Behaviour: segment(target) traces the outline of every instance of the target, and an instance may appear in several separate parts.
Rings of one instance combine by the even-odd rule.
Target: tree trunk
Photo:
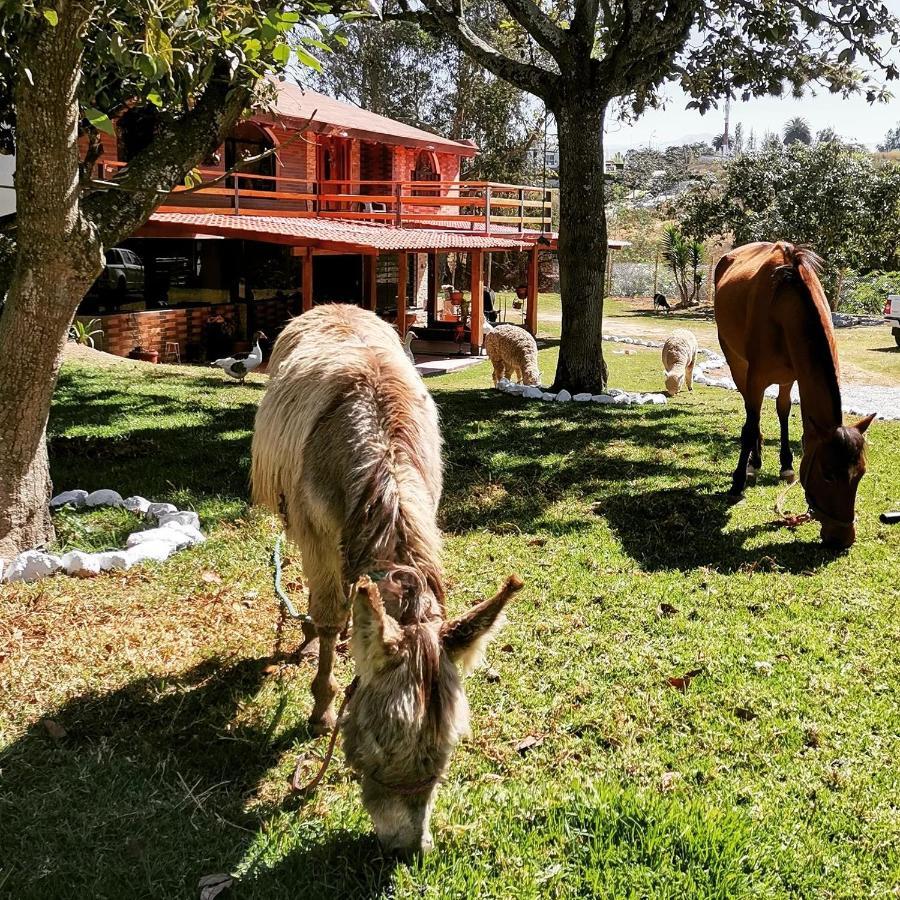
[[[567,389],[572,393],[585,392],[598,393],[606,387],[607,370],[602,351],[602,317],[607,251],[603,147],[604,102],[591,94],[583,96],[573,88],[572,93],[562,92],[554,110],[557,124],[560,156],[560,222],[558,251],[562,314],[562,330],[559,360],[552,391]]]
[[[53,529],[46,503],[51,491],[46,444],[46,423],[68,329],[81,296],[102,268],[102,255],[97,237],[79,215],[77,130],[79,115],[77,92],[80,75],[81,48],[79,34],[85,14],[75,5],[68,6],[55,28],[46,23],[23,43],[16,83],[17,131],[17,220],[15,261],[0,327],[0,560],[53,539]]]

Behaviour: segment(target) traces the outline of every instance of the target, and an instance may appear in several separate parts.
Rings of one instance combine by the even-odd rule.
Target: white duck
[[[247,375],[259,367],[263,360],[263,353],[259,341],[268,337],[262,332],[258,331],[253,334],[254,348],[249,354],[236,354],[235,356],[216,360],[211,363],[211,367],[219,367],[230,377],[242,383]]]
[[[404,352],[412,365],[416,366],[416,361],[413,353],[411,347],[413,340],[417,338],[417,336],[414,331],[409,330],[406,334],[403,344]]]

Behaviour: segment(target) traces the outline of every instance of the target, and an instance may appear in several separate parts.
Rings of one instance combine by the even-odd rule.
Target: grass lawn
[[[490,390],[487,365],[428,382],[440,406],[446,439],[446,489],[441,511],[452,613],[486,595],[512,570],[527,582],[489,656],[496,678],[479,671],[468,681],[475,738],[459,748],[432,819],[438,850],[421,862],[397,865],[381,857],[339,749],[320,792],[304,804],[289,797],[287,782],[298,753],[309,754],[311,769],[326,743],[306,733],[311,665],[285,659],[301,638],[297,624],[280,626],[269,561],[277,523],[246,505],[252,419],[266,379],[253,375],[242,388],[208,372],[162,367],[96,369],[81,363],[64,367],[49,427],[56,489],[108,487],[197,510],[210,540],[158,566],[86,580],[59,578],[3,588],[0,659],[0,895],[15,898],[197,898],[200,877],[224,871],[242,876],[227,896],[238,898],[577,898],[891,897],[900,883],[900,584],[897,530],[878,524],[877,513],[900,504],[900,424],[875,423],[870,430],[870,470],[859,491],[859,542],[843,556],[822,550],[813,524],[792,533],[774,526],[776,452],[770,443],[762,482],[735,508],[723,502],[741,423],[737,394],[701,388],[664,406],[622,408],[531,403]],[[119,514],[66,514],[60,544],[99,547],[116,541],[128,525]],[[609,357],[615,384],[632,389],[660,388],[656,353]],[[294,557],[285,578],[299,598],[301,574]],[[553,373],[555,348],[542,351],[541,370]],[[777,434],[774,411],[767,405],[763,431]],[[353,673],[345,657],[336,674],[345,685]],[[528,752],[516,748],[529,735],[537,740]]]

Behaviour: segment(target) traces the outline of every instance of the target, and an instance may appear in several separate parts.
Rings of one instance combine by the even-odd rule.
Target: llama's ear
[[[507,603],[523,586],[523,580],[517,575],[510,575],[499,592],[492,598],[481,602],[470,609],[459,618],[444,625],[441,634],[443,647],[465,676],[473,671],[482,660],[487,643],[502,627],[505,621],[504,608]]]
[[[364,576],[356,583],[353,601],[353,637],[358,642],[365,659],[377,668],[398,652],[402,639],[402,632],[397,622],[385,610],[378,588],[368,576]]]
[[[865,433],[876,417],[877,414],[873,413],[860,420],[853,427],[862,434]]]

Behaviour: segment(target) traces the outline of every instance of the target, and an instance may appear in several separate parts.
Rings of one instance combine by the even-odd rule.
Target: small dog
[[[660,293],[656,293],[653,298],[653,306],[654,312],[661,309],[669,313],[671,312],[671,308],[665,296]]]

